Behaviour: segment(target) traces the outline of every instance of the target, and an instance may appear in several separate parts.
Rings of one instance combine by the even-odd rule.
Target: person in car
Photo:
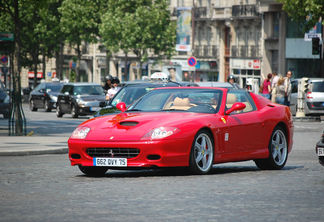
[[[120,82],[118,78],[117,77],[113,77],[111,81],[112,85],[112,86],[108,91],[106,95],[106,100],[109,100],[113,98],[116,93],[120,90],[119,84]]]

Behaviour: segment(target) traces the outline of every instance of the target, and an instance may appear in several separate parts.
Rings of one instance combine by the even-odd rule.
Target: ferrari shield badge
[[[223,122],[225,125],[227,121],[226,120],[224,117],[221,117],[222,122]]]

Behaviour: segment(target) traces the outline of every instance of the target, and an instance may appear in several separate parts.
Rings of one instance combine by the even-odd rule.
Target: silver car
[[[304,105],[305,115],[324,115],[324,79],[322,78],[309,78],[308,82],[309,84],[308,90],[306,93],[304,101]],[[290,108],[293,115],[296,115],[297,108],[298,88],[298,82],[302,80],[300,79],[295,79],[291,81],[292,87],[291,99]]]

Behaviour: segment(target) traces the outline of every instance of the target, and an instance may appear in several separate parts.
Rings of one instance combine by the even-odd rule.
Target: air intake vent
[[[120,125],[125,126],[135,126],[139,123],[138,122],[132,121],[127,121],[123,122],[120,122]]]

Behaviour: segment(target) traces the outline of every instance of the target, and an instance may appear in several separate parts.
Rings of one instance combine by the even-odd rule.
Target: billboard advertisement
[[[177,24],[176,43],[176,51],[191,51],[191,44],[190,44],[192,32],[192,15],[191,8],[189,7],[185,7],[181,8],[177,8]]]

